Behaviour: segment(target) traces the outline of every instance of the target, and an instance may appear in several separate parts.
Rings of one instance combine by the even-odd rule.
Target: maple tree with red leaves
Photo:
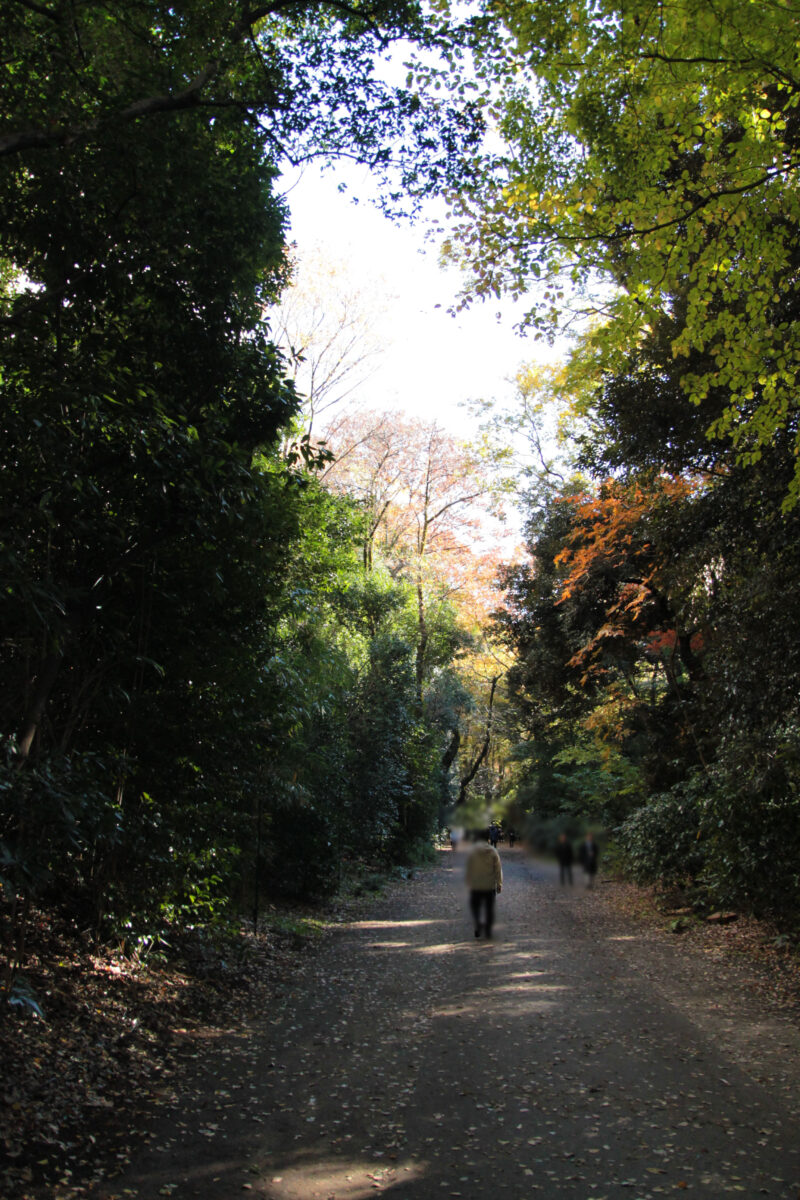
[[[660,542],[651,525],[667,507],[684,505],[698,491],[698,483],[681,477],[659,476],[649,482],[606,481],[597,492],[561,498],[560,503],[571,507],[571,532],[554,560],[561,572],[559,605],[600,587],[603,597],[603,618],[568,664],[584,668],[583,683],[596,673],[604,674],[603,657],[613,645],[647,647],[648,656],[661,663],[668,654],[674,668],[676,654],[690,678],[702,670],[699,653],[704,639],[695,627],[682,628],[679,623],[687,582],[675,571],[671,547]]]

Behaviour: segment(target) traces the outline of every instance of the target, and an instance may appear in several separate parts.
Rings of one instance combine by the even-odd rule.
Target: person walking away
[[[494,823],[490,826],[489,833],[489,838],[492,848],[496,849],[500,834],[499,827]]]
[[[451,850],[455,852],[457,848],[459,837],[457,829],[451,828],[449,832],[449,838],[451,846]]]
[[[560,882],[563,886],[567,881],[571,886],[573,883],[573,877],[572,868],[574,860],[573,848],[571,843],[566,834],[562,832],[558,838],[555,851],[557,860],[559,864]]]
[[[587,887],[591,888],[598,869],[599,851],[592,832],[587,833],[585,838],[581,845],[579,852],[579,860],[587,877]]]
[[[474,933],[477,939],[483,927],[487,938],[491,938],[494,919],[495,897],[502,889],[502,866],[500,857],[495,848],[487,843],[487,834],[483,833],[481,840],[473,848],[468,856],[466,868],[466,882],[470,892],[470,907],[474,923]]]

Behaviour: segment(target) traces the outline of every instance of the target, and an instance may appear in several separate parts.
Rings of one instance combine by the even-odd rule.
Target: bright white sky
[[[385,350],[376,362],[369,379],[359,388],[356,398],[370,408],[400,408],[412,415],[436,419],[455,435],[468,436],[474,427],[460,404],[469,399],[510,397],[514,392],[509,380],[523,362],[552,360],[553,354],[543,343],[515,334],[513,308],[505,304],[503,321],[497,322],[498,303],[480,304],[454,317],[447,314],[459,290],[459,274],[439,267],[435,243],[425,241],[423,224],[398,226],[385,218],[366,200],[357,205],[337,191],[338,171],[321,174],[313,165],[293,178],[285,176],[282,182],[291,214],[290,238],[297,243],[301,258],[304,248],[323,247],[336,260],[346,259],[351,280],[363,281],[366,291],[374,291],[376,282],[387,298],[385,313],[377,317]],[[361,194],[368,194],[370,184],[362,181]]]

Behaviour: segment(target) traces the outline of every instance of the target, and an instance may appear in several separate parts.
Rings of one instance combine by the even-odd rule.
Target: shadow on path
[[[494,940],[475,940],[466,907],[462,854],[442,853],[441,866],[396,889],[361,918],[337,928],[320,950],[304,957],[275,1010],[264,1013],[244,1037],[225,1037],[209,1044],[185,1093],[174,1098],[153,1142],[134,1167],[102,1196],[237,1198],[245,1191],[274,1200],[357,1200],[380,1191],[411,1200],[451,1197],[655,1198],[663,1195],[796,1197],[800,1188],[800,1125],[788,1085],[798,1077],[798,1039],[789,1028],[779,1030],[793,1063],[784,1081],[760,1081],[738,1063],[736,1054],[698,1019],[698,1005],[684,1006],[663,949],[642,944],[605,914],[601,889],[559,888],[556,869],[503,850],[505,879]]]

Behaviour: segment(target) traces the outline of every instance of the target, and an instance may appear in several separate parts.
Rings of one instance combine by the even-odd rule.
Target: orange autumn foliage
[[[659,506],[683,502],[696,490],[697,484],[685,478],[662,476],[648,484],[611,481],[605,483],[596,495],[585,494],[564,498],[561,502],[573,506],[572,532],[554,561],[564,572],[559,591],[558,605],[578,596],[591,580],[604,571],[622,572],[628,577],[617,580],[612,600],[607,605],[604,621],[570,661],[569,666],[586,668],[582,681],[605,674],[599,662],[602,654],[616,642],[621,645],[641,637],[647,632],[642,626],[658,612],[660,627],[649,632],[648,651],[658,653],[658,648],[668,650],[677,646],[678,636],[675,630],[662,628],[667,603],[665,578],[668,558],[644,533],[646,523]]]
[[[561,602],[576,593],[591,573],[602,565],[618,567],[630,563],[648,564],[651,577],[659,564],[650,561],[654,548],[647,542],[639,542],[639,532],[642,521],[651,514],[658,503],[682,501],[696,489],[696,485],[684,478],[661,476],[649,486],[607,481],[596,495],[581,495],[563,498],[562,502],[574,506],[574,529],[565,546],[555,558],[556,565],[568,569],[561,586]],[[636,605],[638,595],[629,590],[628,603]]]

